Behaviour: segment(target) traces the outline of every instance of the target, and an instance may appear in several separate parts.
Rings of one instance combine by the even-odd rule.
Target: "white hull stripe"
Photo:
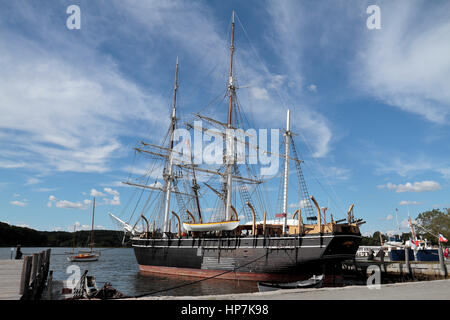
[[[244,249],[276,249],[280,250],[302,248],[325,248],[326,246],[327,245],[323,245],[301,246],[263,246],[247,246],[225,247],[218,247],[220,246],[214,247],[210,246],[206,247],[198,246],[193,247],[191,246],[160,246],[154,245],[156,246],[148,245],[137,245],[133,244],[132,247],[153,248],[171,248],[176,249],[180,248],[193,249],[197,249],[199,248],[207,250],[210,249],[221,249],[225,250]]]
[[[361,236],[355,235],[326,235],[322,236],[308,236],[300,237],[303,239],[323,238],[344,237],[350,237],[361,238]],[[217,240],[226,241],[229,239],[234,241],[237,239],[235,238],[201,238],[202,241],[219,241]],[[297,237],[271,237],[266,239],[275,240],[298,240],[299,238]],[[167,241],[167,239],[150,239],[132,238],[133,241]],[[261,237],[256,238],[250,237],[240,238],[242,239],[265,239]],[[178,239],[179,238],[174,238],[170,240],[173,241],[177,241]],[[195,238],[195,242],[196,241],[200,238]],[[180,239],[183,240],[192,240],[190,239]]]

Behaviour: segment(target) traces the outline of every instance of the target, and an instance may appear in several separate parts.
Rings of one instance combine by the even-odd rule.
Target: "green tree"
[[[370,237],[363,237],[361,244],[361,245],[366,246],[379,246],[380,244],[380,233],[381,232],[377,231]],[[383,242],[387,240],[388,239],[387,236],[383,235],[382,234]]]
[[[448,239],[450,235],[450,209],[444,209],[444,211],[437,209],[433,209],[433,210],[420,213],[416,219],[416,233],[425,237],[432,241],[433,244],[437,244],[438,240],[437,235],[440,233]]]

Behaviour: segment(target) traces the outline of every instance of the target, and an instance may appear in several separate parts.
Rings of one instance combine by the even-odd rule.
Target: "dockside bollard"
[[[27,294],[29,286],[31,270],[32,259],[30,256],[26,256],[23,261],[23,265],[21,278],[20,289],[19,293],[23,296]]]
[[[36,277],[37,277],[39,261],[39,255],[40,254],[36,253],[32,255],[32,268],[30,282],[31,283],[35,282]]]
[[[52,300],[53,297],[52,296],[53,274],[53,270],[50,270],[49,273],[49,275],[47,279],[47,300]]]
[[[406,271],[405,273],[410,276],[412,275],[410,263],[409,256],[409,248],[407,247],[406,246],[404,250],[405,252],[405,259]]]
[[[440,241],[439,242],[439,247],[438,251],[439,255],[439,259],[441,274],[444,278],[445,277],[447,276],[447,272],[444,260],[443,253],[442,245]]]

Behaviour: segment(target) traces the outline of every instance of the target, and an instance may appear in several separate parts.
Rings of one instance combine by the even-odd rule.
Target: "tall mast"
[[[394,209],[397,211],[395,211],[396,213],[396,218],[397,228],[400,233],[400,229],[398,219],[398,208]]]
[[[284,185],[283,192],[284,190],[283,203],[283,210],[284,218],[283,229],[283,233],[286,233],[287,225],[287,220],[288,198],[288,189],[289,167],[289,158],[290,150],[289,152],[290,142],[290,137],[291,133],[290,128],[290,111],[288,108],[287,112],[286,129],[285,135],[284,133],[285,139],[285,157],[284,180]]]
[[[233,82],[233,66],[234,44],[234,30],[235,26],[234,15],[234,10],[232,13],[232,30],[231,34],[230,55],[230,59],[229,80],[228,89],[229,95],[228,116],[228,127],[231,128],[232,124],[232,112],[233,100],[235,92],[235,88]]]
[[[94,196],[93,202],[93,206],[92,221],[91,234],[90,239],[91,237],[90,246],[90,251],[92,252],[94,240],[94,221],[95,205],[95,198]]]
[[[170,208],[171,192],[173,177],[173,144],[174,144],[173,140],[176,122],[176,104],[177,100],[178,80],[178,58],[177,56],[175,73],[174,90],[173,99],[171,120],[170,133],[170,142],[169,161],[168,172],[163,176],[166,181],[166,195],[165,204],[164,227],[164,236],[166,236],[165,232],[169,232],[169,216]]]
[[[73,248],[72,253],[74,253],[75,244],[75,240],[76,232],[75,234],[76,230],[76,222],[74,225],[74,231],[73,244]]]
[[[190,157],[192,168],[193,177],[192,182],[192,189],[194,193],[195,200],[198,214],[200,223],[202,223],[202,217],[199,199],[198,191],[200,188],[200,186],[198,185],[195,172],[195,168],[193,158],[192,150],[190,150]]]
[[[232,178],[234,162],[234,147],[233,149],[234,139],[231,133],[232,127],[232,115],[233,101],[235,93],[235,87],[233,83],[233,65],[234,43],[234,29],[235,25],[234,16],[235,14],[233,10],[232,15],[232,30],[231,34],[230,57],[230,64],[229,77],[228,90],[229,96],[228,115],[228,119],[227,124],[228,126],[226,138],[227,138],[227,149],[226,147],[227,152],[226,156],[227,166],[227,186],[226,209],[226,219],[231,221],[232,189]]]

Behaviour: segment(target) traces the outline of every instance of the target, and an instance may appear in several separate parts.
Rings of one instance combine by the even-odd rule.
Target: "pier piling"
[[[24,260],[0,260],[0,299],[15,300],[39,300],[42,292],[46,284],[50,261],[50,249],[49,249],[38,254],[24,256]]]
[[[445,264],[443,254],[443,250],[441,242],[439,240],[439,247],[438,251],[439,255],[439,260],[441,275],[444,277],[448,276],[447,275],[446,265]]]
[[[409,257],[409,250],[411,250],[407,247],[406,246],[404,250],[405,252],[405,273],[409,276],[413,275],[412,274],[411,271],[411,267]]]

